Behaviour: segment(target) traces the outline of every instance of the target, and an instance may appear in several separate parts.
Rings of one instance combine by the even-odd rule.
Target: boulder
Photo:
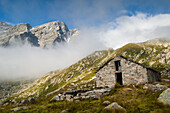
[[[29,99],[28,97],[28,101],[31,103],[35,103],[35,98],[34,97],[30,97]]]
[[[51,103],[53,101],[64,101],[62,100],[70,101],[82,99],[100,99],[102,96],[107,95],[108,95],[110,91],[111,90],[107,88],[105,89],[90,90],[88,89],[82,89],[69,91],[61,92],[57,95],[55,96],[51,99]]]
[[[18,107],[11,109],[13,111],[17,111],[30,108],[30,107],[25,106],[22,106]]]
[[[166,104],[170,105],[170,88],[167,89],[160,94],[158,100],[160,102],[164,104]]]
[[[150,89],[155,92],[158,91],[164,90],[168,88],[166,85],[162,85],[158,84],[155,85],[151,84],[145,84],[143,87],[143,89]]]
[[[105,105],[109,105],[110,103],[111,102],[107,100],[102,103]]]
[[[50,100],[53,101],[60,101],[60,97],[57,95],[55,96]]]
[[[104,108],[104,109],[111,110],[122,109],[120,110],[126,111],[126,109],[120,106],[117,102],[114,102],[112,103]]]
[[[69,109],[64,109],[66,110],[62,110],[61,113],[65,113],[69,112]]]

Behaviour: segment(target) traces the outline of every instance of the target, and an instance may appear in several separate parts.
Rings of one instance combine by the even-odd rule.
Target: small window
[[[121,67],[120,60],[119,61],[115,61],[116,72],[117,71],[121,71]]]

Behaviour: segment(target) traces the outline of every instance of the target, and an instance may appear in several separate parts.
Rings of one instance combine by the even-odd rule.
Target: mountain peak
[[[12,27],[12,25],[10,25],[4,22],[0,22],[0,35],[4,33]]]
[[[39,43],[41,48],[48,47],[56,44],[57,43],[63,42],[67,42],[68,34],[69,34],[69,30],[65,23],[63,22],[58,21],[54,21],[54,22],[45,23],[45,24],[38,26],[34,27],[31,29],[31,33],[35,35],[37,38],[38,36]]]

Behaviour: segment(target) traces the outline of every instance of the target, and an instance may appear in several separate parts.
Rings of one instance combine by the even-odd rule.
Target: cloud
[[[161,14],[153,16],[142,13],[137,13],[136,15],[128,16],[122,16],[116,19],[116,21],[109,24],[112,24],[112,27],[106,28],[108,29],[100,34],[101,38],[107,47],[111,47],[116,48],[120,47],[128,43],[133,43],[140,42],[156,38],[170,38],[170,32],[167,31],[170,31],[170,14]]]
[[[47,49],[43,49],[27,45],[5,48],[0,48],[0,80],[22,78],[33,78],[42,76],[47,72],[65,68],[75,63],[79,60],[94,52],[95,51],[105,49],[111,47],[115,49],[120,47],[128,43],[134,43],[162,37],[170,38],[170,14],[161,14],[152,16],[152,15],[145,14],[141,13],[137,13],[136,15],[128,16],[121,16],[115,20],[106,24],[102,24],[101,26],[97,27],[82,26],[80,30],[80,35],[68,44],[62,44],[55,48]]]
[[[96,50],[100,50],[103,48],[102,43],[101,45],[99,41],[97,41],[96,37],[91,37],[89,36],[93,36],[93,31],[87,33],[91,33],[89,34],[85,34],[88,32],[84,29],[81,34],[74,40],[76,41],[71,42],[68,44],[61,44],[56,47],[57,48],[42,49],[37,47],[33,47],[27,44],[28,45],[22,45],[18,42],[16,42],[18,46],[14,46],[5,48],[0,47],[0,80],[12,80],[29,79],[38,78],[51,71],[55,71],[56,70],[65,68],[73,64],[79,60],[94,52]]]

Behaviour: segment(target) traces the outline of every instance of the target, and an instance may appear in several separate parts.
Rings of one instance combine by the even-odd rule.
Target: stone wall
[[[116,57],[115,58],[111,60],[107,63],[99,70],[97,71],[96,76],[96,86],[99,87],[114,87],[116,83],[116,80],[115,73],[121,72],[122,74],[122,84],[124,85],[135,84],[139,84],[148,82],[147,72],[146,68],[141,65],[139,65],[139,64],[123,58],[118,56]],[[117,71],[116,72],[115,61],[117,61],[120,60],[121,68],[121,70]]]
[[[157,72],[150,69],[147,69],[148,81],[151,82],[161,81],[161,74]]]
[[[139,84],[148,82],[147,73],[147,72],[146,68],[136,63],[122,58],[121,61],[122,70],[123,82],[124,85],[135,84]]]
[[[64,100],[69,101],[77,100],[88,99],[99,99],[103,96],[108,95],[111,89],[110,88],[106,88],[104,89],[98,89],[94,90],[84,89],[76,90],[61,92],[57,95],[52,98],[51,101],[66,101]]]

